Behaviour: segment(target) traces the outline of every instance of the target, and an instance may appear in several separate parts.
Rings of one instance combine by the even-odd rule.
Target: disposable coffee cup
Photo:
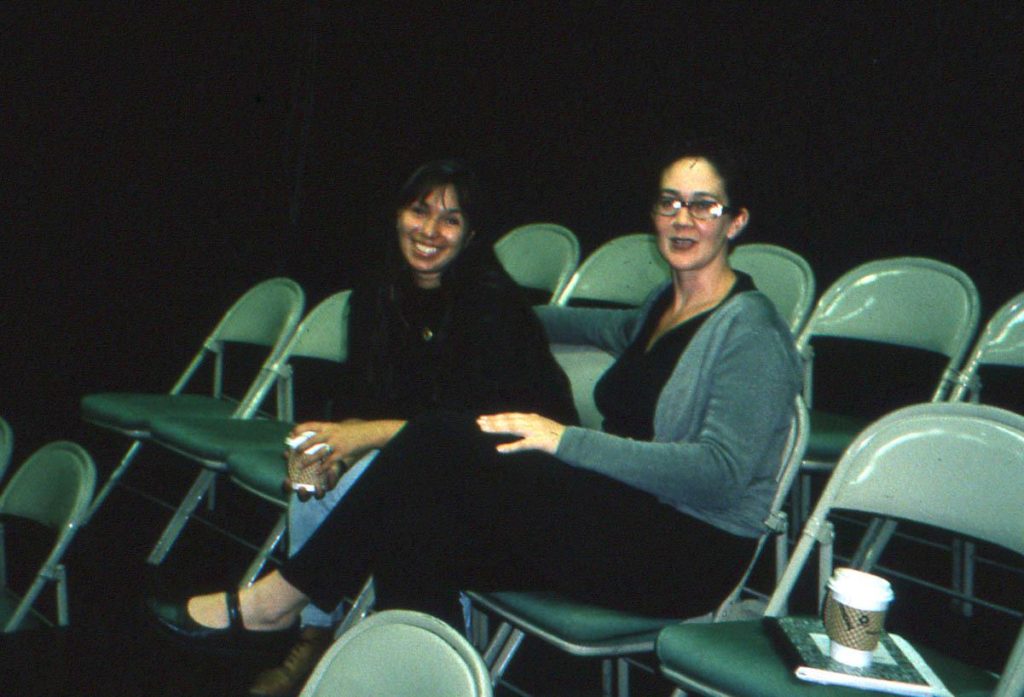
[[[302,445],[317,433],[313,431],[305,431],[293,437],[285,439],[285,444],[289,447],[287,468],[292,490],[314,492],[319,481],[319,470],[315,467],[301,467],[301,459],[303,454],[312,454],[328,446],[323,443],[317,444],[307,449]]]
[[[835,660],[854,667],[867,667],[871,664],[873,652],[877,646],[883,630],[886,612],[894,596],[890,583],[885,579],[875,575],[848,568],[837,568],[828,583],[828,591],[823,613],[823,620],[830,642],[830,656]]]

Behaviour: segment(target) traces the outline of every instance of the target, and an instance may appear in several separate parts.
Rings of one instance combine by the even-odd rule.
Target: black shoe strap
[[[238,632],[244,628],[241,616],[239,596],[237,591],[225,593],[226,597],[227,616],[228,622],[228,628],[234,632]]]

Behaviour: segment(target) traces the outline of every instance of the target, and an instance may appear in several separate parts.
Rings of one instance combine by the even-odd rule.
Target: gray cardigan
[[[768,299],[758,291],[746,291],[733,296],[713,311],[691,340],[664,387],[656,405],[653,441],[639,441],[577,426],[566,429],[555,455],[571,465],[598,472],[650,493],[676,509],[733,534],[755,538],[762,533],[775,489],[774,481],[786,440],[795,397],[801,389],[802,371],[791,333]],[[591,344],[618,356],[638,333],[659,292],[655,292],[636,311],[544,306],[536,309],[552,343]]]

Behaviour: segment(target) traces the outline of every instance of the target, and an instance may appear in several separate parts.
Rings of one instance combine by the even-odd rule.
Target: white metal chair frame
[[[273,362],[291,336],[302,315],[305,299],[303,290],[296,282],[286,278],[273,278],[258,284],[246,292],[228,309],[167,394],[171,396],[183,394],[204,365],[212,358],[212,399],[223,399],[224,352],[226,344],[234,342],[263,344],[271,347],[263,366],[245,393],[238,401],[232,413],[233,418],[251,418],[259,407],[265,394],[266,366]],[[151,435],[148,430],[126,430],[115,424],[92,421],[95,425],[115,431],[134,440],[93,501],[86,520],[92,517],[124,476],[141,449],[143,442],[150,439]],[[252,318],[264,316],[266,321],[257,322]]]
[[[996,310],[985,326],[958,374],[955,385],[949,398],[950,401],[970,401],[977,404],[981,401],[982,382],[978,371],[984,366],[991,365],[1024,368],[1024,293],[1019,293]],[[975,595],[976,545],[970,541],[956,540],[953,547],[953,590],[961,594],[968,600],[961,605],[963,612],[969,615],[973,613],[973,600],[978,600]]]
[[[28,518],[56,530],[57,536],[49,553],[30,585],[14,606],[3,627],[3,634],[18,630],[30,614],[49,625],[51,621],[32,607],[47,583],[53,582],[55,586],[58,626],[67,626],[69,622],[66,570],[61,560],[85,519],[95,487],[96,473],[92,458],[80,445],[66,441],[57,441],[44,446],[31,455],[13,475],[0,494],[0,513]],[[6,562],[3,525],[0,523],[0,592],[15,600],[6,587]],[[61,491],[39,493],[38,489],[45,486],[52,477],[60,477],[60,487],[70,487]],[[33,500],[27,503],[23,494],[27,487],[36,488],[36,493],[30,495]],[[59,498],[64,493],[68,498]]]
[[[930,351],[947,357],[947,363],[931,396],[931,401],[942,401],[947,397],[956,380],[957,373],[977,328],[980,311],[980,299],[975,285],[964,272],[948,264],[924,257],[898,257],[868,262],[848,271],[825,291],[797,340],[797,348],[805,363],[805,397],[812,410],[814,353],[813,342],[815,337],[852,338]],[[835,463],[805,459],[799,485],[794,495],[793,510],[795,523],[800,524],[810,507],[810,472],[829,472]],[[927,288],[927,297],[919,295],[915,303],[905,287],[910,280],[918,291]],[[883,536],[892,534],[891,523],[885,529],[878,521],[873,526],[873,534]]]
[[[585,258],[558,297],[554,304],[563,306],[577,300],[605,302],[625,306],[639,306],[652,290],[670,279],[668,266],[658,250],[654,236],[649,233],[632,233],[613,238],[601,245]]]
[[[294,418],[293,369],[291,362],[295,357],[313,357],[342,363],[348,358],[347,330],[350,290],[345,290],[330,296],[322,301],[307,314],[284,346],[262,370],[258,388],[253,397],[254,406],[260,404],[271,390],[276,387],[279,421],[291,422]],[[165,528],[147,559],[149,565],[158,565],[162,563],[215,480],[218,474],[225,471],[226,463],[210,460],[161,440],[159,433],[153,433],[154,442],[170,450],[200,463],[202,468]],[[242,585],[251,584],[287,531],[287,513],[283,512],[260,547],[243,580]],[[271,500],[233,478],[235,483],[266,500]],[[280,501],[270,501],[278,506],[287,505]]]
[[[585,644],[574,642],[530,621],[507,611],[498,598],[501,594],[466,592],[465,596],[470,602],[472,622],[468,632],[478,645],[487,642],[483,655],[493,683],[498,684],[527,634],[537,637],[560,650],[575,656],[602,658],[602,694],[606,697],[616,694],[620,697],[629,697],[629,656],[653,652],[658,630],[669,622],[651,621],[651,628],[625,640],[613,639]],[[723,621],[740,614],[761,614],[764,603],[756,603],[755,609],[738,607],[745,592],[764,598],[747,587],[747,582],[770,536],[775,538],[775,566],[777,577],[786,566],[788,548],[786,538],[788,519],[782,508],[798,472],[808,437],[808,415],[802,396],[797,396],[790,431],[777,474],[777,487],[765,525],[767,530],[759,539],[756,549],[741,580],[713,614],[686,620],[697,622]],[[502,623],[488,642],[486,617],[481,609],[500,615]]]
[[[759,290],[771,300],[787,323],[793,335],[797,336],[807,321],[815,300],[815,276],[808,262],[801,256],[781,246],[763,243],[738,244],[730,253],[729,262],[732,267],[751,276]]]
[[[491,697],[492,689],[483,661],[471,644],[454,629],[440,620],[424,613],[405,610],[388,610],[373,615],[356,624],[338,638],[317,665],[299,697],[325,697],[329,695],[343,694],[361,697],[384,695],[391,697],[418,697],[426,695],[443,695],[447,697]]]
[[[514,228],[501,237],[494,245],[495,254],[504,268],[520,286],[551,292],[549,303],[554,303],[564,290],[579,263],[580,247],[578,239],[574,233],[564,226],[552,223],[531,223]]]
[[[959,403],[925,403],[900,409],[871,424],[855,439],[839,461],[802,532],[787,566],[769,600],[764,615],[772,617],[784,615],[789,598],[816,545],[819,549],[817,589],[819,608],[824,599],[826,584],[832,572],[835,529],[828,517],[833,510],[856,511],[874,516],[911,520],[989,542],[1024,555],[1024,517],[1011,514],[1020,508],[1020,492],[1024,490],[1024,416],[990,406]],[[1022,626],[993,697],[1016,697],[1024,692],[1024,630]],[[664,671],[680,686],[706,694],[724,694],[711,686],[705,685],[679,673]],[[871,571],[874,564],[859,564],[859,568]]]

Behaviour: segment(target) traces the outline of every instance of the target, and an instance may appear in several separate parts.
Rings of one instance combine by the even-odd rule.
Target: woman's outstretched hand
[[[551,454],[555,453],[566,426],[537,414],[515,413],[503,413],[491,415],[482,415],[477,418],[477,424],[484,433],[519,435],[519,440],[500,444],[495,448],[502,453],[509,453],[527,450],[540,450]]]

